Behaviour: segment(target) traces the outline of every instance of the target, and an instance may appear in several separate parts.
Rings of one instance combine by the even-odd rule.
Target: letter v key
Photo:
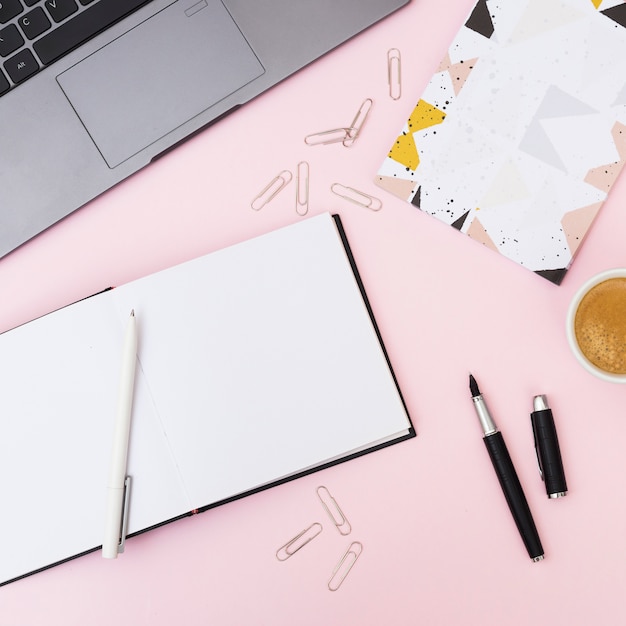
[[[55,23],[61,22],[74,13],[78,11],[78,6],[74,0],[46,0],[45,5]]]

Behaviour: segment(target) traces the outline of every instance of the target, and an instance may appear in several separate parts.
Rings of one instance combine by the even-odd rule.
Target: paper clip
[[[288,170],[283,170],[267,185],[251,203],[251,208],[257,211],[264,207],[268,203],[292,180],[292,173]]]
[[[338,590],[361,554],[363,550],[363,545],[359,542],[353,542],[341,559],[333,571],[333,573],[328,583],[328,587],[330,591],[334,591]]]
[[[382,201],[375,197],[366,194],[353,188],[342,185],[338,183],[334,183],[331,187],[332,192],[341,197],[362,207],[375,211],[379,211],[382,207]]]
[[[323,527],[320,523],[316,522],[291,539],[277,550],[276,557],[279,561],[285,561],[307,544],[318,535],[322,532]]]
[[[348,129],[348,136],[344,138],[343,143],[344,147],[349,147],[356,141],[371,109],[373,105],[373,100],[370,98],[366,98],[363,102]]]
[[[309,146],[322,145],[326,145],[344,142],[355,129],[349,127],[347,128],[337,128],[316,133],[309,135],[304,138],[304,142]]]
[[[316,491],[321,502],[340,534],[347,535],[351,532],[351,526],[349,522],[336,501],[325,486],[319,486]]]
[[[309,202],[309,164],[305,161],[298,162],[296,173],[296,213],[301,216],[308,214]]]
[[[400,51],[396,48],[390,48],[387,53],[388,69],[389,96],[394,100],[400,99],[402,90],[401,79],[401,56]]]

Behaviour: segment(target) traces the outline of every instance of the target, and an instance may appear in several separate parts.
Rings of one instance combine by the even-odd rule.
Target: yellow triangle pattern
[[[408,121],[409,131],[413,133],[441,123],[445,120],[446,114],[431,104],[422,99],[420,99],[415,108]]]
[[[593,5],[597,9],[599,8],[603,1],[604,0],[591,0]]]
[[[389,152],[389,157],[399,163],[412,170],[415,170],[419,164],[419,157],[413,136],[413,134],[404,134],[399,136]]]
[[[420,161],[413,134],[418,131],[442,123],[446,117],[445,113],[424,100],[420,99],[408,120],[408,132],[399,136],[389,152],[389,157],[399,163],[412,170],[417,169]]]

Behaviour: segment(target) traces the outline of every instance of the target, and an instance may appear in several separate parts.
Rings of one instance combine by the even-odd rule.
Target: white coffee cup
[[[617,278],[626,278],[626,268],[617,268],[604,271],[594,276],[584,283],[576,293],[571,302],[568,311],[566,321],[566,332],[569,345],[576,358],[585,369],[599,378],[609,382],[620,383],[626,383],[626,374],[621,374],[609,372],[602,369],[593,363],[585,356],[578,343],[575,331],[575,321],[578,308],[582,301],[589,291],[598,285],[610,279]]]

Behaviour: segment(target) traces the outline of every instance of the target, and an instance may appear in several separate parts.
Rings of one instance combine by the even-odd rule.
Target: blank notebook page
[[[116,290],[116,301],[121,312],[134,307],[141,325],[141,365],[193,508],[204,506],[300,471],[407,430],[410,424],[331,215],[324,214],[204,257]]]

